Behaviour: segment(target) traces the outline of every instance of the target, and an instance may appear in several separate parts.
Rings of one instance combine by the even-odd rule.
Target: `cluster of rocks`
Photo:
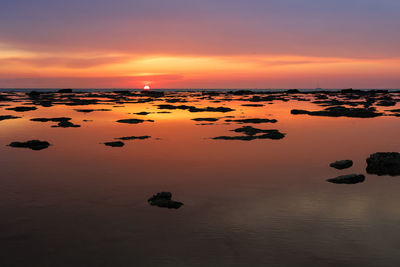
[[[386,175],[395,176],[400,175],[400,153],[396,152],[379,152],[370,155],[366,160],[367,166],[365,171],[369,174],[374,174],[379,176]],[[348,175],[344,175],[329,179],[327,179],[328,182],[340,184],[353,184],[362,182],[365,180],[365,176],[362,174],[350,174]],[[331,167],[342,170],[351,167],[354,163],[350,160],[340,160],[342,161],[337,161],[330,164]]]

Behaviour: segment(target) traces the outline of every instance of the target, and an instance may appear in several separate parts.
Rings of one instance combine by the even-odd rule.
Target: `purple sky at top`
[[[375,57],[400,57],[400,1],[396,0],[248,0],[205,0],[199,1],[177,0],[147,0],[143,1],[123,0],[71,0],[67,1],[51,0],[1,0],[0,17],[0,42],[20,47],[28,47],[35,50],[73,50],[126,51],[140,53],[236,54],[273,53],[326,56]]]

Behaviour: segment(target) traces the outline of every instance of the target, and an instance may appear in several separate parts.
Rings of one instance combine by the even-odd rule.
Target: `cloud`
[[[105,65],[123,63],[128,61],[132,58],[124,56],[103,56],[85,58],[84,56],[82,57],[37,57],[18,57],[0,58],[0,64],[19,64],[42,68],[53,67],[80,68],[90,68]]]

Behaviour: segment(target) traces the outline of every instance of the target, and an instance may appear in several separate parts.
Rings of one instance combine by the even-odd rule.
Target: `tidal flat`
[[[0,92],[0,164],[2,172],[0,183],[0,266],[311,266],[400,266],[400,155],[400,91],[346,89],[334,91],[253,91],[247,90],[225,91],[91,91],[65,90],[20,92],[11,90]]]

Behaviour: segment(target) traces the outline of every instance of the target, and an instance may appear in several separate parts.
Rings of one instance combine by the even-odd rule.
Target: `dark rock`
[[[112,142],[107,142],[103,143],[107,146],[116,147],[123,147],[125,144],[121,141],[116,141]]]
[[[34,118],[30,119],[31,121],[40,122],[63,122],[71,120],[71,118],[65,117],[58,117],[56,118]]]
[[[75,111],[85,113],[90,113],[96,111],[111,111],[111,109],[75,109]]]
[[[29,140],[31,141],[23,142],[13,142],[9,144],[9,146],[19,148],[29,148],[33,150],[40,150],[48,148],[50,145],[50,143],[46,141],[34,140]]]
[[[214,122],[220,120],[217,118],[195,118],[191,120],[198,121],[205,121]]]
[[[233,109],[226,107],[212,107],[200,108],[192,106],[182,105],[177,106],[168,104],[160,104],[162,105],[157,105],[159,109],[163,109],[174,110],[178,109],[183,110],[187,110],[190,112],[222,112],[222,113],[234,111]]]
[[[339,176],[335,178],[327,179],[327,181],[332,183],[339,184],[354,184],[363,182],[365,180],[365,176],[361,174],[348,174],[350,175],[345,175]]]
[[[261,104],[243,104],[240,106],[253,107],[262,107],[265,105]]]
[[[169,192],[160,192],[148,199],[148,203],[153,206],[156,206],[171,209],[176,209],[180,208],[183,204],[183,203],[176,201],[172,200],[172,194]]]
[[[277,140],[281,139],[285,137],[285,134],[282,133],[277,130],[274,129],[270,130],[266,130],[254,128],[250,126],[245,126],[240,128],[232,130],[232,131],[246,134],[243,136],[221,136],[215,137],[212,139],[217,140],[234,140],[249,141],[259,139],[270,139]],[[263,133],[260,135],[256,135],[260,133]]]
[[[61,89],[56,92],[60,93],[73,93],[73,90],[71,89]]]
[[[146,91],[141,91],[140,93],[145,96],[156,97],[162,97],[166,94],[162,91],[152,91],[148,90]]]
[[[301,93],[298,89],[290,89],[286,91],[287,93],[292,94],[296,94]]]
[[[154,120],[150,120],[134,119],[123,119],[119,120],[116,122],[120,123],[135,124],[142,123],[146,121],[149,122],[154,122]]]
[[[20,117],[9,115],[0,115],[0,121],[4,120],[13,119],[22,118]]]
[[[243,126],[243,127],[232,130],[232,131],[240,133],[243,133],[247,135],[255,135],[259,133],[270,133],[272,131],[278,131],[276,130],[268,130],[258,129],[251,126]]]
[[[54,128],[77,128],[82,126],[74,124],[72,122],[68,121],[60,121],[57,125],[51,126]]]
[[[376,108],[348,108],[340,106],[335,106],[337,107],[330,107],[320,111],[315,111],[299,110],[295,109],[291,110],[291,114],[296,115],[300,114],[304,114],[312,116],[318,116],[339,117],[343,117],[366,118],[370,118],[375,117],[382,116],[382,113],[376,112]]]
[[[400,175],[400,153],[394,152],[379,152],[377,153],[371,154],[369,158],[366,159],[367,165],[366,171],[370,174],[383,175],[388,175],[395,176]]]
[[[19,107],[10,108],[6,108],[6,110],[13,110],[17,112],[23,112],[30,111],[38,109],[37,108],[33,106],[17,106]]]
[[[229,122],[246,123],[260,124],[258,123],[275,123],[278,121],[275,119],[265,119],[255,118],[253,119],[234,119],[236,120],[228,119],[224,121]]]
[[[353,165],[353,161],[351,160],[339,160],[341,161],[337,161],[330,164],[330,168],[331,167],[338,169],[345,169],[351,167]]]
[[[152,137],[150,136],[129,136],[127,137],[123,137],[117,138],[115,139],[122,140],[142,140],[147,139]]]
[[[377,103],[375,104],[378,106],[395,106],[397,102],[393,100],[382,100]]]
[[[227,93],[234,95],[249,95],[254,94],[254,92],[250,90],[238,90],[234,91],[230,91]]]

